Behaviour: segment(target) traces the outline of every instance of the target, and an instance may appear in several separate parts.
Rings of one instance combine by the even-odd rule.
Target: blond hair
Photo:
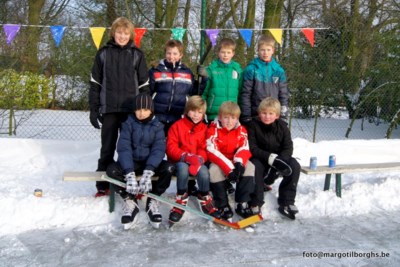
[[[265,45],[270,46],[274,48],[275,48],[275,39],[272,37],[264,35],[261,35],[258,41],[257,46],[258,51],[260,48],[261,47]]]
[[[267,97],[261,101],[258,107],[258,113],[260,113],[267,110],[271,110],[279,116],[280,116],[281,109],[281,105],[278,99],[273,98],[271,97]]]
[[[206,101],[200,96],[197,95],[189,97],[185,106],[185,109],[184,114],[187,115],[189,111],[202,110],[205,114],[207,108]]]
[[[232,101],[224,101],[219,108],[218,115],[221,116],[229,115],[239,118],[241,112],[240,108],[238,104]]]
[[[165,45],[164,48],[164,54],[167,50],[167,48],[174,48],[176,47],[180,53],[181,54],[183,55],[183,46],[182,42],[181,42],[178,40],[168,40]]]
[[[134,25],[131,21],[124,17],[120,17],[116,19],[115,19],[111,26],[111,29],[109,34],[111,39],[113,37],[114,39],[116,30],[119,28],[127,29],[129,31],[131,40],[134,41],[135,35],[134,29]]]
[[[222,49],[224,48],[226,49],[230,49],[234,52],[235,52],[236,46],[236,44],[234,40],[230,38],[224,38],[220,40],[217,50],[218,52]]]

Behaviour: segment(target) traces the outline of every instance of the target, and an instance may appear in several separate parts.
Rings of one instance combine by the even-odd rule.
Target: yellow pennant
[[[281,29],[269,29],[270,32],[276,41],[281,45],[282,45],[282,38],[283,30]]]
[[[89,28],[92,36],[92,38],[94,42],[97,49],[99,49],[100,44],[102,40],[103,36],[104,33],[106,28],[102,27],[91,27]]]

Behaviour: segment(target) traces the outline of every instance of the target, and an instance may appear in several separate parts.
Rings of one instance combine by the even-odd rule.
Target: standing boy
[[[264,202],[264,192],[263,187],[264,183],[271,185],[281,174],[283,177],[279,187],[278,208],[281,213],[289,218],[294,219],[298,210],[294,203],[296,194],[297,186],[300,174],[300,166],[296,159],[292,157],[293,149],[293,144],[290,132],[285,122],[279,119],[280,116],[281,106],[278,100],[271,97],[268,97],[261,102],[258,108],[258,117],[251,122],[248,128],[250,149],[253,156],[251,160],[255,166],[255,177],[256,187],[250,203],[253,207],[260,209]]]
[[[279,100],[281,107],[281,118],[286,119],[288,115],[288,102],[289,96],[285,71],[276,61],[273,57],[275,50],[275,40],[271,37],[262,35],[257,43],[258,57],[250,62],[244,71],[243,76],[243,86],[239,97],[239,101],[242,113],[241,119],[242,123],[247,124],[251,121],[251,118],[257,116],[257,108],[262,100],[267,97],[272,97]]]
[[[248,204],[250,200],[250,195],[254,189],[254,166],[249,160],[251,156],[248,144],[247,130],[239,124],[240,109],[238,104],[232,101],[227,101],[222,103],[219,109],[218,116],[211,124],[207,133],[207,152],[209,160],[211,163],[209,169],[210,173],[211,189],[214,197],[214,201],[221,214],[221,218],[228,220],[232,219],[233,213],[228,201],[228,196],[226,190],[226,180],[232,183],[236,183],[235,199],[236,203],[236,213],[244,218],[254,215]]]
[[[182,205],[186,206],[189,198],[188,193],[188,180],[190,175],[196,178],[199,188],[197,195],[198,200],[203,212],[219,219],[219,211],[213,206],[211,194],[209,194],[210,176],[207,166],[204,165],[207,160],[206,145],[206,140],[207,124],[203,121],[206,110],[206,102],[199,96],[192,96],[187,101],[183,118],[174,123],[169,130],[167,141],[167,155],[169,160],[175,163],[177,182],[177,189],[176,202]],[[179,222],[185,211],[175,207],[170,212],[169,220],[171,224]]]
[[[127,119],[122,125],[120,137],[117,144],[118,162],[110,165],[107,169],[107,175],[120,180],[125,180],[127,185],[126,190],[120,189],[119,193],[124,200],[123,213],[121,221],[125,228],[128,228],[137,221],[137,216],[139,209],[136,197],[141,193],[151,192],[157,195],[163,194],[170,185],[171,178],[174,171],[173,165],[167,161],[163,160],[166,148],[165,137],[163,129],[163,124],[153,115],[153,103],[151,97],[146,94],[139,94],[134,101],[134,114],[130,114]],[[146,207],[146,212],[149,220],[153,227],[158,228],[163,218],[158,210],[159,202],[147,196]],[[151,178],[155,175],[158,176],[158,180],[153,182]],[[142,174],[139,184],[135,177]]]
[[[120,17],[113,22],[110,32],[110,39],[105,46],[98,51],[95,58],[91,73],[89,94],[90,116],[90,121],[94,128],[100,129],[99,121],[102,125],[101,130],[101,145],[100,156],[98,163],[97,171],[105,171],[108,165],[114,162],[114,155],[119,132],[122,123],[133,110],[134,97],[141,92],[148,91],[148,79],[147,66],[143,52],[134,45],[134,25],[126,18]],[[109,182],[96,182],[97,192],[96,197],[103,196],[108,194],[109,186]]]

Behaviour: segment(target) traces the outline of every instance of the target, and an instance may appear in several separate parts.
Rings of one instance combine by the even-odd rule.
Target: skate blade
[[[278,209],[279,212],[283,217],[288,218],[292,220],[295,220],[295,214],[293,213],[288,213],[281,209]]]
[[[136,216],[132,222],[127,223],[123,224],[123,226],[124,230],[128,230],[134,228],[138,221],[138,216]]]
[[[246,227],[243,229],[247,232],[251,233],[255,232],[255,229],[251,226],[247,227]]]
[[[161,222],[153,222],[149,221],[150,225],[154,228],[157,229],[161,228],[160,227]]]

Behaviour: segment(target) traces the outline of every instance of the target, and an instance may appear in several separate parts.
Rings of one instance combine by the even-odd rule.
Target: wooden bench
[[[107,182],[101,178],[104,174],[105,176],[105,172],[99,172],[87,171],[89,172],[81,171],[77,172],[71,171],[68,171],[64,172],[63,177],[62,176],[63,181],[74,182],[80,182],[84,181],[93,182],[100,181]],[[115,205],[115,195],[116,187],[115,185],[110,183],[109,200],[109,211],[110,213],[114,211]],[[152,180],[158,180],[158,176],[154,176],[153,175]],[[189,180],[193,180],[196,178],[191,176],[190,175]],[[136,180],[140,180],[141,176],[136,176]],[[172,180],[176,180],[176,176],[172,176]]]
[[[338,165],[335,167],[331,168],[327,166],[318,166],[317,169],[313,170],[308,167],[301,167],[301,172],[310,175],[325,174],[325,178],[324,191],[329,190],[331,178],[332,174],[335,174],[336,182],[336,193],[337,197],[341,197],[341,182],[342,174],[346,173],[363,172],[386,171],[393,171],[400,170],[400,162],[392,162],[390,163],[378,163],[358,164]]]

